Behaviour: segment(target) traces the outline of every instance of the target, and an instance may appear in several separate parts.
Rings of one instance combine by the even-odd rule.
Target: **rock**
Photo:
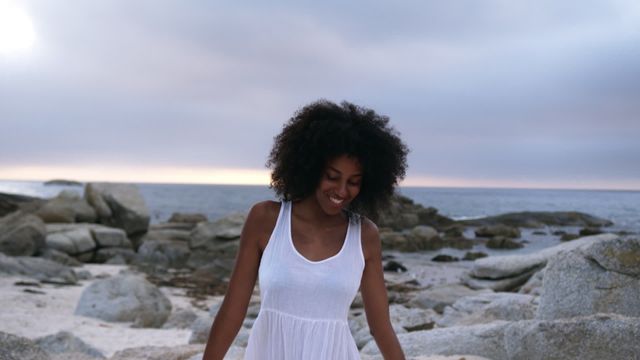
[[[161,327],[170,315],[171,311],[171,304],[168,298],[156,287],[140,276],[134,275],[119,275],[110,278],[96,281],[87,287],[83,292],[74,313],[80,315],[97,318],[107,321],[120,322],[134,322],[133,327]]]
[[[37,210],[44,202],[44,200],[36,197],[27,196],[23,195],[0,193],[0,218],[1,218],[11,213],[13,213],[19,210],[25,210],[24,213],[30,213]]]
[[[437,229],[441,229],[454,224],[453,220],[444,216],[440,215],[436,209],[432,207],[426,208],[419,204],[415,204],[413,200],[407,197],[397,194],[395,194],[391,199],[389,204],[381,211],[376,222],[381,227],[388,227],[397,231],[414,227],[418,225],[426,225]]]
[[[191,233],[191,236],[189,245],[191,249],[208,249],[210,250],[219,246],[219,245],[215,243],[227,240],[239,239],[246,216],[243,214],[231,214],[229,216],[219,219],[212,223],[208,222],[203,222],[198,224]]]
[[[160,266],[176,268],[184,267],[190,255],[190,251],[187,243],[179,241],[159,240],[155,241],[144,241],[138,250],[138,260]]]
[[[44,182],[43,185],[48,186],[54,185],[57,186],[82,186],[83,184],[82,182],[74,181],[75,180],[57,179],[53,179]]]
[[[81,227],[64,231],[51,233],[46,236],[46,244],[48,248],[54,249],[72,255],[76,255],[92,251],[96,248],[96,244],[89,229],[85,227]]]
[[[159,231],[168,230],[177,230],[190,231],[194,229],[197,224],[189,223],[166,222],[161,223],[153,224],[149,225],[149,232],[157,230]]]
[[[204,349],[204,345],[198,344],[191,344],[187,345],[183,345],[167,347],[150,346],[130,348],[116,352],[109,360],[181,360],[190,359],[192,356],[203,353]]]
[[[196,313],[189,309],[182,309],[171,313],[168,319],[162,327],[164,329],[176,328],[177,329],[186,329],[191,327],[194,322],[198,317]]]
[[[612,314],[600,315],[561,320],[525,320],[512,322],[498,321],[492,323],[468,326],[458,326],[398,334],[398,339],[407,357],[413,356],[467,354],[486,357],[495,360],[519,359],[544,360],[579,359],[584,360],[619,359],[634,359],[640,351],[640,318],[630,318]],[[380,354],[375,341],[371,341],[360,351],[364,355],[373,355]]]
[[[412,331],[419,331],[433,328],[437,315],[432,309],[426,309],[408,308],[400,304],[391,304],[389,307],[389,313],[392,325],[396,333],[402,333]],[[369,329],[365,314],[361,311],[359,315],[352,317],[349,322],[350,327],[357,345],[361,347],[373,338]]]
[[[546,236],[547,234],[547,232],[539,230],[535,230],[537,231],[533,231],[532,234],[533,235]]]
[[[72,191],[64,190],[58,196],[46,202],[34,213],[46,223],[54,223],[95,222],[96,218],[96,212],[89,204],[86,200],[81,198],[78,194]]]
[[[516,291],[528,281],[531,277],[534,274],[540,270],[542,266],[539,266],[513,276],[500,279],[489,279],[477,278],[470,276],[462,276],[462,282],[472,289],[489,289],[495,291]]]
[[[534,318],[537,306],[537,302],[534,296],[521,294],[507,293],[484,293],[478,295],[463,297],[455,301],[451,306],[447,306],[444,310],[443,315],[440,319],[436,320],[436,324],[440,327],[447,327],[488,323],[499,320],[514,321],[532,319]]]
[[[428,226],[420,225],[402,233],[392,232],[382,232],[380,235],[383,249],[390,250],[395,250],[407,252],[425,250],[437,250],[444,247],[444,241],[438,236],[438,232],[433,228]]]
[[[149,226],[150,218],[149,211],[139,190],[135,185],[127,184],[105,183],[90,183],[85,186],[85,199],[95,208],[98,218],[101,223],[123,229],[128,235],[132,235],[146,232]]]
[[[584,248],[559,254],[550,260],[545,271],[543,286],[537,318],[542,319],[554,319],[590,315],[598,313],[615,313],[640,318],[640,240],[636,238],[613,238],[608,240],[601,241]]]
[[[105,359],[105,356],[100,351],[89,345],[71,333],[66,331],[61,331],[57,333],[35,339],[36,344],[50,355],[68,353],[83,353],[94,359]]]
[[[125,231],[121,229],[117,228],[113,228],[95,225],[90,228],[94,239],[97,244],[100,248],[112,247],[127,248],[132,249],[132,244],[130,240],[129,240]]]
[[[50,360],[49,355],[42,350],[35,342],[27,338],[22,337],[0,331],[0,359],[5,360]]]
[[[131,249],[127,248],[122,248],[111,247],[107,248],[101,248],[96,251],[93,261],[97,263],[122,264],[131,264],[137,262],[138,254]],[[118,258],[117,263],[112,260],[117,258]]]
[[[488,290],[474,290],[460,284],[446,284],[444,285],[435,286],[425,290],[423,290],[414,294],[413,298],[407,303],[411,306],[426,309],[432,309],[439,313],[443,312],[446,306],[451,305],[460,298],[470,296],[486,293],[492,293]]]
[[[199,213],[173,213],[168,221],[168,222],[173,223],[185,223],[196,224],[202,222],[208,222],[206,215]]]
[[[536,296],[540,296],[542,289],[544,274],[544,268],[542,270],[535,272],[527,281],[524,285],[522,285],[518,292],[524,294],[530,294]]]
[[[476,237],[486,237],[490,238],[495,237],[518,238],[521,236],[520,230],[516,227],[509,226],[500,224],[494,225],[482,226],[475,230]]]
[[[579,235],[581,236],[585,236],[596,235],[603,233],[603,231],[598,227],[585,227],[579,231]]]
[[[383,271],[396,272],[405,272],[408,270],[405,266],[398,262],[394,260],[389,260],[385,266],[384,265]]]
[[[611,221],[580,212],[544,212],[526,211],[524,212],[517,212],[509,213],[483,218],[459,221],[459,223],[472,226],[478,226],[502,224],[515,227],[536,228],[547,226],[610,226],[614,224]]]
[[[236,345],[231,345],[226,354],[224,358],[224,360],[242,360],[244,359],[245,349],[244,347],[234,346]],[[193,356],[186,360],[202,360],[204,355],[204,353],[200,353]],[[473,359],[468,359],[471,360]]]
[[[515,249],[522,248],[523,244],[502,236],[497,236],[490,239],[486,241],[486,247],[492,249]]]
[[[41,251],[40,256],[41,258],[53,261],[66,266],[77,267],[84,265],[82,262],[74,258],[63,252],[54,249],[46,248]]]
[[[549,258],[563,251],[569,251],[580,247],[587,246],[593,243],[618,237],[613,234],[602,234],[583,238],[572,242],[564,243],[550,247],[534,253],[525,255],[514,255],[495,257],[489,257],[476,260],[470,274],[475,278],[494,279],[501,279],[516,276],[537,268],[543,267]]]
[[[0,218],[0,252],[4,253],[11,256],[31,256],[37,253],[45,244],[46,229],[44,224],[41,219],[33,215],[23,213],[19,211]]]
[[[11,275],[24,275],[42,281],[55,282],[63,284],[77,284],[77,278],[75,272],[68,267],[47,259],[32,257],[10,257],[0,253],[0,273]]]
[[[482,252],[466,252],[462,260],[464,260],[473,261],[477,259],[486,257],[488,256],[486,253]]]
[[[166,241],[178,241],[183,242],[188,244],[190,240],[191,234],[190,230],[164,229],[160,229],[154,228],[142,236],[140,240],[143,244],[146,241],[155,241],[159,240]]]
[[[459,261],[461,260],[457,257],[456,257],[449,255],[443,254],[439,254],[432,258],[431,257],[431,261],[440,262],[454,262]]]
[[[189,344],[204,344],[208,341],[211,328],[214,319],[210,317],[198,317],[193,323],[191,327],[192,334],[189,340]],[[247,327],[242,326],[239,331],[234,340],[232,344],[233,345],[246,348],[250,331]]]
[[[580,235],[571,233],[565,233],[561,236],[560,240],[563,241],[569,241],[574,240],[580,238]]]

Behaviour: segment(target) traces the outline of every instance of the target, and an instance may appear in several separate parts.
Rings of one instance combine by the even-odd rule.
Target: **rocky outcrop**
[[[96,281],[87,287],[83,292],[75,310],[75,314],[97,318],[107,321],[122,322],[134,322],[133,327],[161,327],[170,315],[172,306],[168,298],[156,287],[140,276],[132,275],[120,275],[110,278]]]
[[[149,226],[150,218],[149,211],[139,190],[135,185],[129,184],[103,183],[90,183],[85,186],[85,199],[93,206],[96,211],[98,219],[103,224],[123,229],[129,235],[140,234],[146,232]]]
[[[533,296],[529,295],[509,293],[486,293],[472,296],[462,297],[455,301],[452,305],[445,308],[443,316],[435,322],[440,327],[446,327],[489,323],[500,320],[511,321],[526,320],[534,318],[537,306],[537,298]]]
[[[44,351],[32,340],[22,337],[0,331],[0,359],[5,360],[50,360],[49,355]]]
[[[62,191],[58,196],[45,202],[35,213],[40,218],[47,223],[63,223],[86,222],[95,222],[96,218],[96,212],[85,199],[81,198],[76,192],[70,191]]]
[[[470,278],[467,279],[467,284],[475,288],[482,287],[491,287],[488,283],[509,280],[515,280],[510,283],[518,283],[514,286],[522,285],[539,269],[545,266],[549,259],[559,253],[573,250],[581,247],[585,247],[596,242],[617,238],[617,235],[611,234],[603,234],[583,238],[566,243],[563,243],[531,254],[523,255],[515,255],[483,258],[476,260],[473,267],[470,272]]]
[[[521,236],[520,230],[516,227],[509,226],[501,224],[496,225],[482,226],[475,230],[475,235],[478,237],[486,237],[490,238],[499,236],[509,238],[517,238]]]
[[[426,331],[411,332],[397,335],[406,356],[468,354],[486,357],[495,360],[520,359],[543,360],[579,359],[588,360],[615,359],[635,359],[640,352],[640,319],[611,314],[601,314],[585,317],[557,320],[527,320],[510,322],[499,321],[488,324],[442,328]],[[366,355],[379,354],[375,341],[371,341],[360,351]]]
[[[105,356],[98,350],[83,341],[71,333],[66,331],[60,331],[58,333],[38,338],[35,341],[37,345],[50,355],[56,355],[61,356],[65,354],[83,354],[94,359],[105,359]]]
[[[202,222],[207,222],[208,220],[207,216],[203,214],[199,213],[173,213],[167,222],[172,223],[183,223],[196,224]]]
[[[524,212],[516,212],[481,218],[458,221],[462,224],[471,226],[504,225],[515,227],[534,228],[538,228],[546,226],[568,226],[591,227],[600,227],[614,225],[611,221],[593,216],[588,214],[574,211],[570,212],[544,212],[526,211]]]
[[[543,286],[537,318],[542,319],[555,319],[602,313],[615,313],[635,317],[640,317],[640,239],[620,237],[594,243],[589,246],[569,252],[559,254],[550,260],[545,271]]]
[[[180,241],[162,240],[149,240],[143,242],[141,246],[138,249],[138,255],[137,259],[141,262],[145,262],[156,266],[160,266],[176,268],[180,268],[185,266],[189,258],[190,254],[188,243]]]
[[[132,244],[124,230],[117,228],[113,228],[97,224],[46,224],[47,233],[46,242],[48,248],[57,250],[65,253],[84,262],[95,262],[102,263],[107,261],[112,257],[122,253],[128,258],[130,254],[135,254],[132,249]]]
[[[24,275],[42,281],[64,284],[76,284],[78,280],[75,272],[70,268],[59,263],[47,259],[32,257],[11,257],[0,253],[0,274],[17,275]]]
[[[35,254],[44,247],[46,232],[45,226],[41,219],[33,215],[18,211],[1,218],[0,219],[0,252],[13,256],[30,256]]]
[[[429,226],[439,230],[455,223],[453,220],[439,214],[437,209],[430,207],[426,208],[421,205],[417,204],[411,199],[396,193],[392,198],[388,207],[384,208],[379,215],[376,223],[381,227],[387,227],[397,231],[421,225]]]
[[[9,214],[15,212],[19,210],[25,210],[25,212],[29,213],[36,210],[44,203],[44,200],[39,198],[23,195],[14,194],[0,193],[0,218]]]
[[[489,290],[474,290],[461,284],[446,284],[444,285],[435,286],[415,293],[409,303],[410,306],[425,309],[432,309],[439,313],[442,313],[446,307],[451,305],[459,299],[484,293],[493,293]]]

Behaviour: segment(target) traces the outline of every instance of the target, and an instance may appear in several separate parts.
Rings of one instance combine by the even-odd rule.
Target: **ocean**
[[[443,215],[457,219],[467,219],[519,211],[580,211],[611,220],[614,224],[612,231],[622,230],[640,233],[640,191],[572,190],[513,189],[401,187],[398,191],[421,205],[435,207]],[[166,221],[173,212],[196,212],[206,214],[211,221],[233,212],[247,212],[253,203],[263,200],[275,199],[273,191],[265,186],[215,185],[170,184],[137,184],[150,210],[152,223]],[[79,186],[46,185],[37,181],[0,181],[0,192],[27,195],[48,198],[56,195],[63,190],[71,190],[82,194],[83,188]]]

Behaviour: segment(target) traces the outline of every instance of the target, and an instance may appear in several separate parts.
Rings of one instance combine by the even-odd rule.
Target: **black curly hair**
[[[399,133],[388,124],[389,118],[378,114],[372,110],[345,101],[339,105],[326,100],[319,100],[303,107],[284,125],[281,133],[276,136],[266,166],[272,170],[270,187],[284,200],[299,200],[312,194],[318,186],[328,161],[340,155],[346,155],[358,159],[363,169],[363,174],[360,191],[350,204],[348,210],[365,215],[375,220],[380,209],[387,204],[399,180],[403,179],[406,173],[408,148],[399,137]]]

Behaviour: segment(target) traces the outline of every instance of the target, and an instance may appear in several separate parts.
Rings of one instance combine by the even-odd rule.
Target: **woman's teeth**
[[[329,197],[332,202],[337,205],[339,205],[345,200],[336,198],[332,197]]]

